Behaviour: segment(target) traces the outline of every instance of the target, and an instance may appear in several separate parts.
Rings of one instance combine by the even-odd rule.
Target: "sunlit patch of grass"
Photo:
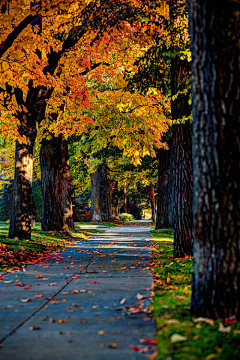
[[[158,344],[159,351],[158,360],[209,360],[213,359],[224,360],[235,360],[239,359],[240,347],[240,324],[238,323],[231,325],[228,333],[219,332],[219,328],[220,320],[214,321],[213,325],[203,322],[196,322],[190,315],[192,271],[192,259],[188,257],[181,259],[173,259],[173,231],[164,229],[156,232],[152,231],[153,243],[153,256],[154,288],[155,292],[153,313],[156,320]],[[174,333],[183,336],[183,341],[172,342]]]
[[[71,235],[64,233],[53,231],[45,232],[41,230],[41,224],[37,223],[32,229],[31,237],[31,241],[25,240],[9,239],[8,234],[9,224],[2,221],[0,231],[0,271],[10,270],[19,268],[25,265],[34,263],[56,251],[57,251],[73,244],[79,241],[87,239],[91,236],[102,231],[96,230],[76,230],[71,232]]]

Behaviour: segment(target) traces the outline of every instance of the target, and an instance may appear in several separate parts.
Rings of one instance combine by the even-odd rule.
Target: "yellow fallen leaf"
[[[117,344],[115,343],[108,345],[109,348],[117,348]]]
[[[95,309],[99,307],[98,306],[94,306],[91,308]]]
[[[100,335],[104,334],[104,332],[105,331],[101,330],[99,331],[98,332],[99,336]]]
[[[215,358],[219,355],[217,354],[211,354],[207,356],[205,360],[210,360]]]
[[[56,300],[55,301],[51,301],[51,304],[58,304],[60,302]]]
[[[152,354],[147,356],[147,358],[151,360],[156,359],[158,352],[157,351]]]
[[[183,336],[179,334],[174,333],[176,334],[171,335],[170,338],[171,342],[181,342],[186,341],[189,339],[185,336]]]
[[[79,291],[81,292],[79,293],[84,293],[88,291],[83,289]]]
[[[79,291],[78,290],[74,290],[70,293],[74,294],[75,293],[79,293]]]

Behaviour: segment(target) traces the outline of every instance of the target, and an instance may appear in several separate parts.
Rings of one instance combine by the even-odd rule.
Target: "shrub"
[[[126,213],[121,213],[123,214],[119,214],[119,219],[122,221],[130,221],[134,220],[134,218],[132,214]]]

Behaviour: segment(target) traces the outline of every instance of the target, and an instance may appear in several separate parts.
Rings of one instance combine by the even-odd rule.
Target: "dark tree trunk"
[[[124,188],[124,212],[127,213],[128,211],[128,203],[127,194],[127,190],[128,189]]]
[[[171,111],[172,119],[178,121],[178,125],[173,125],[173,160],[174,164],[173,169],[174,193],[174,257],[183,257],[187,254],[192,255],[192,178],[191,145],[191,134],[189,120],[185,124],[181,124],[184,118],[188,118],[191,114],[191,107],[188,102],[190,94],[185,94],[182,92],[187,90],[186,84],[190,79],[191,64],[186,59],[182,59],[177,55],[171,60],[171,94],[172,98],[171,105]],[[179,0],[171,3],[170,12],[170,16],[176,31],[181,25],[182,20],[178,15],[177,8],[180,6],[186,6],[186,1]],[[186,41],[188,34],[183,31],[181,41]],[[186,218],[185,214],[191,218]]]
[[[152,213],[152,217],[153,221],[156,221],[156,217],[155,202],[154,187],[153,183],[151,182],[149,186],[150,190],[150,200]]]
[[[183,257],[186,255],[192,255],[192,242],[193,238],[192,231],[193,226],[192,221],[192,193],[193,189],[192,174],[192,131],[190,122],[186,122],[185,124],[181,124],[173,125],[173,155],[174,163],[173,167],[174,177],[174,257],[177,258]]]
[[[101,210],[100,201],[101,195],[100,197],[100,192],[101,172],[101,165],[98,165],[95,172],[91,174],[91,222],[102,222]]]
[[[106,164],[105,160],[101,166],[101,171],[100,192],[100,204],[102,221],[104,222],[108,221],[112,218],[111,207],[111,185],[110,172]]]
[[[50,140],[42,140],[40,155],[41,167],[42,190],[43,202],[42,227],[43,231],[57,230],[58,231],[66,231],[73,230],[74,228],[72,205],[71,197],[69,164],[68,149],[68,143],[66,139],[65,140],[61,134],[57,137],[54,137]]]
[[[91,174],[91,222],[103,222],[110,221],[112,218],[113,205],[112,202],[113,191],[112,186],[112,181],[110,177],[110,172],[108,168],[105,159],[102,164],[97,166],[96,171]]]
[[[118,217],[118,185],[117,181],[113,180],[112,181],[112,218],[115,219]]]
[[[31,239],[31,224],[32,202],[32,186],[33,164],[33,148],[36,136],[36,128],[32,125],[35,122],[25,116],[21,120],[21,124],[18,129],[21,136],[26,136],[27,144],[16,141],[15,164],[15,175],[13,185],[13,192],[10,211],[11,215],[9,233],[9,238]]]
[[[160,149],[159,154],[158,186],[157,208],[156,221],[156,229],[173,228],[173,192],[172,169],[171,154],[171,150]]]
[[[193,63],[192,68],[193,102],[193,165],[194,182],[193,205],[194,251],[193,287],[192,300],[192,315],[226,319],[230,317],[240,319],[239,303],[240,283],[240,148],[240,109],[239,105],[240,83],[240,50],[239,46],[240,24],[240,16],[239,1],[211,0],[190,0],[190,26],[191,30]]]

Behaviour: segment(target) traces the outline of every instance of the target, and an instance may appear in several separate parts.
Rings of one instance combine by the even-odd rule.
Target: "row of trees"
[[[174,256],[183,256],[192,253],[193,242],[194,267],[192,313],[199,316],[219,317],[229,322],[239,318],[238,304],[239,296],[239,220],[240,206],[239,177],[239,110],[238,106],[239,82],[239,50],[236,39],[239,29],[239,10],[237,1],[225,1],[189,0],[189,6],[192,53],[193,132],[189,121],[191,113],[188,22],[185,1],[127,2],[110,2],[106,1],[66,4],[63,0],[55,7],[55,2],[35,3],[31,11],[19,0],[14,5],[14,11],[3,25],[1,52],[2,71],[1,76],[1,120],[17,138],[12,218],[10,228],[11,237],[30,237],[30,212],[32,176],[33,148],[41,124],[42,128],[41,162],[43,181],[43,195],[46,206],[46,230],[50,227],[57,211],[61,208],[62,226],[71,227],[71,204],[68,196],[69,182],[68,158],[64,144],[66,137],[77,129],[81,131],[92,126],[91,147],[94,148],[94,140],[101,145],[98,150],[106,148],[106,141],[118,147],[138,165],[142,156],[155,153],[153,145],[164,146],[159,140],[165,132],[169,150],[160,150],[157,227],[174,226]],[[101,74],[94,72],[97,82],[103,73],[114,87],[110,94],[115,98],[120,118],[114,115],[106,89],[98,91],[91,76],[84,79],[85,74],[101,69]],[[92,186],[99,172],[106,179],[98,191],[99,197],[109,192],[109,187],[103,187],[110,181],[107,167],[103,161],[92,176]],[[171,112],[173,125],[166,134],[169,109],[165,100],[171,93]],[[121,101],[124,80],[125,98],[136,94],[133,107],[128,100]],[[86,109],[90,108],[91,96],[97,107],[94,112],[94,119]],[[125,50],[131,46],[139,53],[136,58]],[[109,138],[99,140],[98,134],[109,134]],[[16,25],[9,34],[9,19]],[[117,70],[124,66],[124,76],[120,77]],[[56,197],[51,194],[57,194],[61,204],[57,204]],[[135,131],[138,137],[130,142]],[[145,104],[141,93],[148,99]],[[161,119],[161,126],[157,128],[157,122]],[[138,107],[145,110],[138,114]],[[41,26],[43,17],[46,27]],[[193,148],[193,171],[191,166]],[[61,165],[57,162],[60,155]],[[108,74],[104,69],[107,65]]]

